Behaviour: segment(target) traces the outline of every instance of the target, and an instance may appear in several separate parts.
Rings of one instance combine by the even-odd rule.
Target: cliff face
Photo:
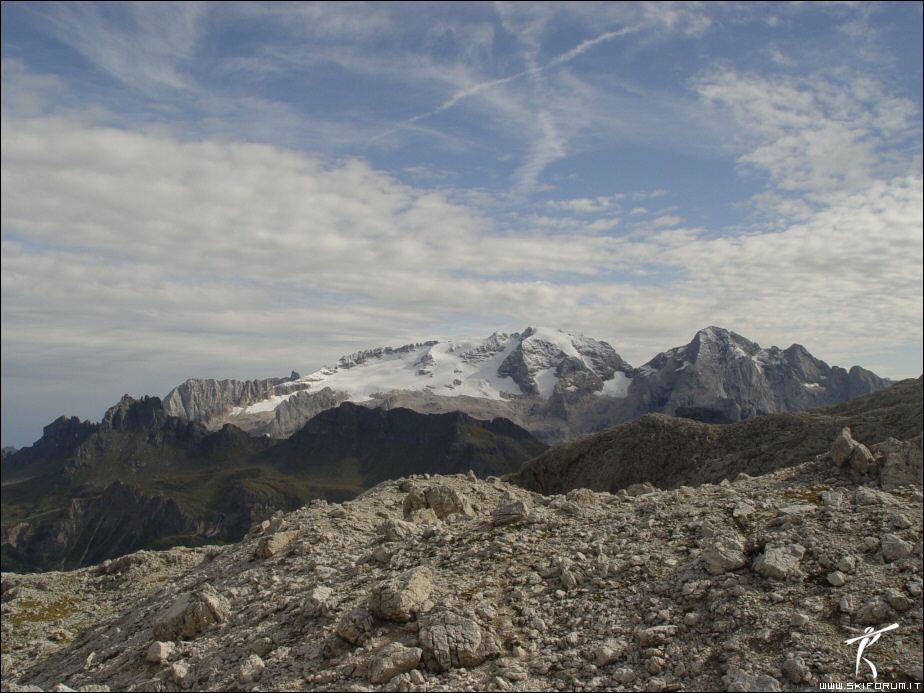
[[[228,414],[235,408],[242,408],[278,395],[289,394],[296,391],[308,388],[306,384],[297,383],[298,373],[293,372],[289,378],[274,378],[258,380],[240,380],[190,379],[172,390],[164,399],[164,408],[167,414],[202,423],[207,423],[214,419]]]

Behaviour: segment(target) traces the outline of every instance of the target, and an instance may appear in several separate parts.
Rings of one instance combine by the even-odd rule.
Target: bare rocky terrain
[[[920,684],[922,677],[922,517],[920,424],[916,441],[855,440],[849,430],[836,433],[823,451],[764,474],[737,472],[731,479],[662,491],[645,482],[612,494],[578,488],[561,495],[540,495],[497,478],[477,479],[474,475],[422,476],[384,482],[346,504],[318,502],[256,525],[242,542],[230,546],[137,553],[73,572],[2,576],[3,690],[395,690],[418,691],[479,690],[817,690],[821,683],[872,682],[872,667],[857,658],[857,645],[845,641],[897,623],[863,651],[882,683]]]

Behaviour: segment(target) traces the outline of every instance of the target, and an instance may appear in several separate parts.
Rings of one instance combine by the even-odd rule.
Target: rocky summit
[[[2,576],[3,690],[169,691],[190,690],[382,690],[389,691],[522,690],[816,690],[823,684],[918,684],[922,681],[922,514],[920,436],[914,441],[864,439],[853,429],[840,429],[823,450],[759,476],[742,473],[710,483],[659,491],[650,483],[635,484],[614,494],[579,488],[557,495],[541,495],[495,477],[419,475],[382,483],[348,503],[317,502],[255,525],[241,542],[227,546],[138,553],[72,572]]]

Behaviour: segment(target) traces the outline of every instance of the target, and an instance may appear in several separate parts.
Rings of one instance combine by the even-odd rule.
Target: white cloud
[[[695,85],[701,96],[727,110],[738,127],[739,165],[769,173],[771,186],[780,192],[795,193],[817,202],[847,190],[861,190],[878,179],[906,173],[911,169],[908,160],[895,151],[894,142],[920,136],[919,112],[911,101],[886,95],[881,86],[866,78],[835,80],[822,77],[767,77],[727,71],[701,77]]]

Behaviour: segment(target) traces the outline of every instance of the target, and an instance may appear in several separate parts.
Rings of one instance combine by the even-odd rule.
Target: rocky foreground
[[[231,546],[138,553],[75,572],[2,576],[3,690],[582,690],[816,690],[821,683],[872,681],[871,667],[863,660],[856,677],[857,644],[844,641],[898,623],[862,652],[876,668],[879,683],[922,682],[922,501],[919,442],[869,450],[843,434],[829,452],[758,478],[743,474],[720,483],[662,491],[640,484],[614,495],[581,489],[546,497],[492,478],[424,476],[384,482],[353,501],[333,506],[321,501],[256,526],[241,543]]]

